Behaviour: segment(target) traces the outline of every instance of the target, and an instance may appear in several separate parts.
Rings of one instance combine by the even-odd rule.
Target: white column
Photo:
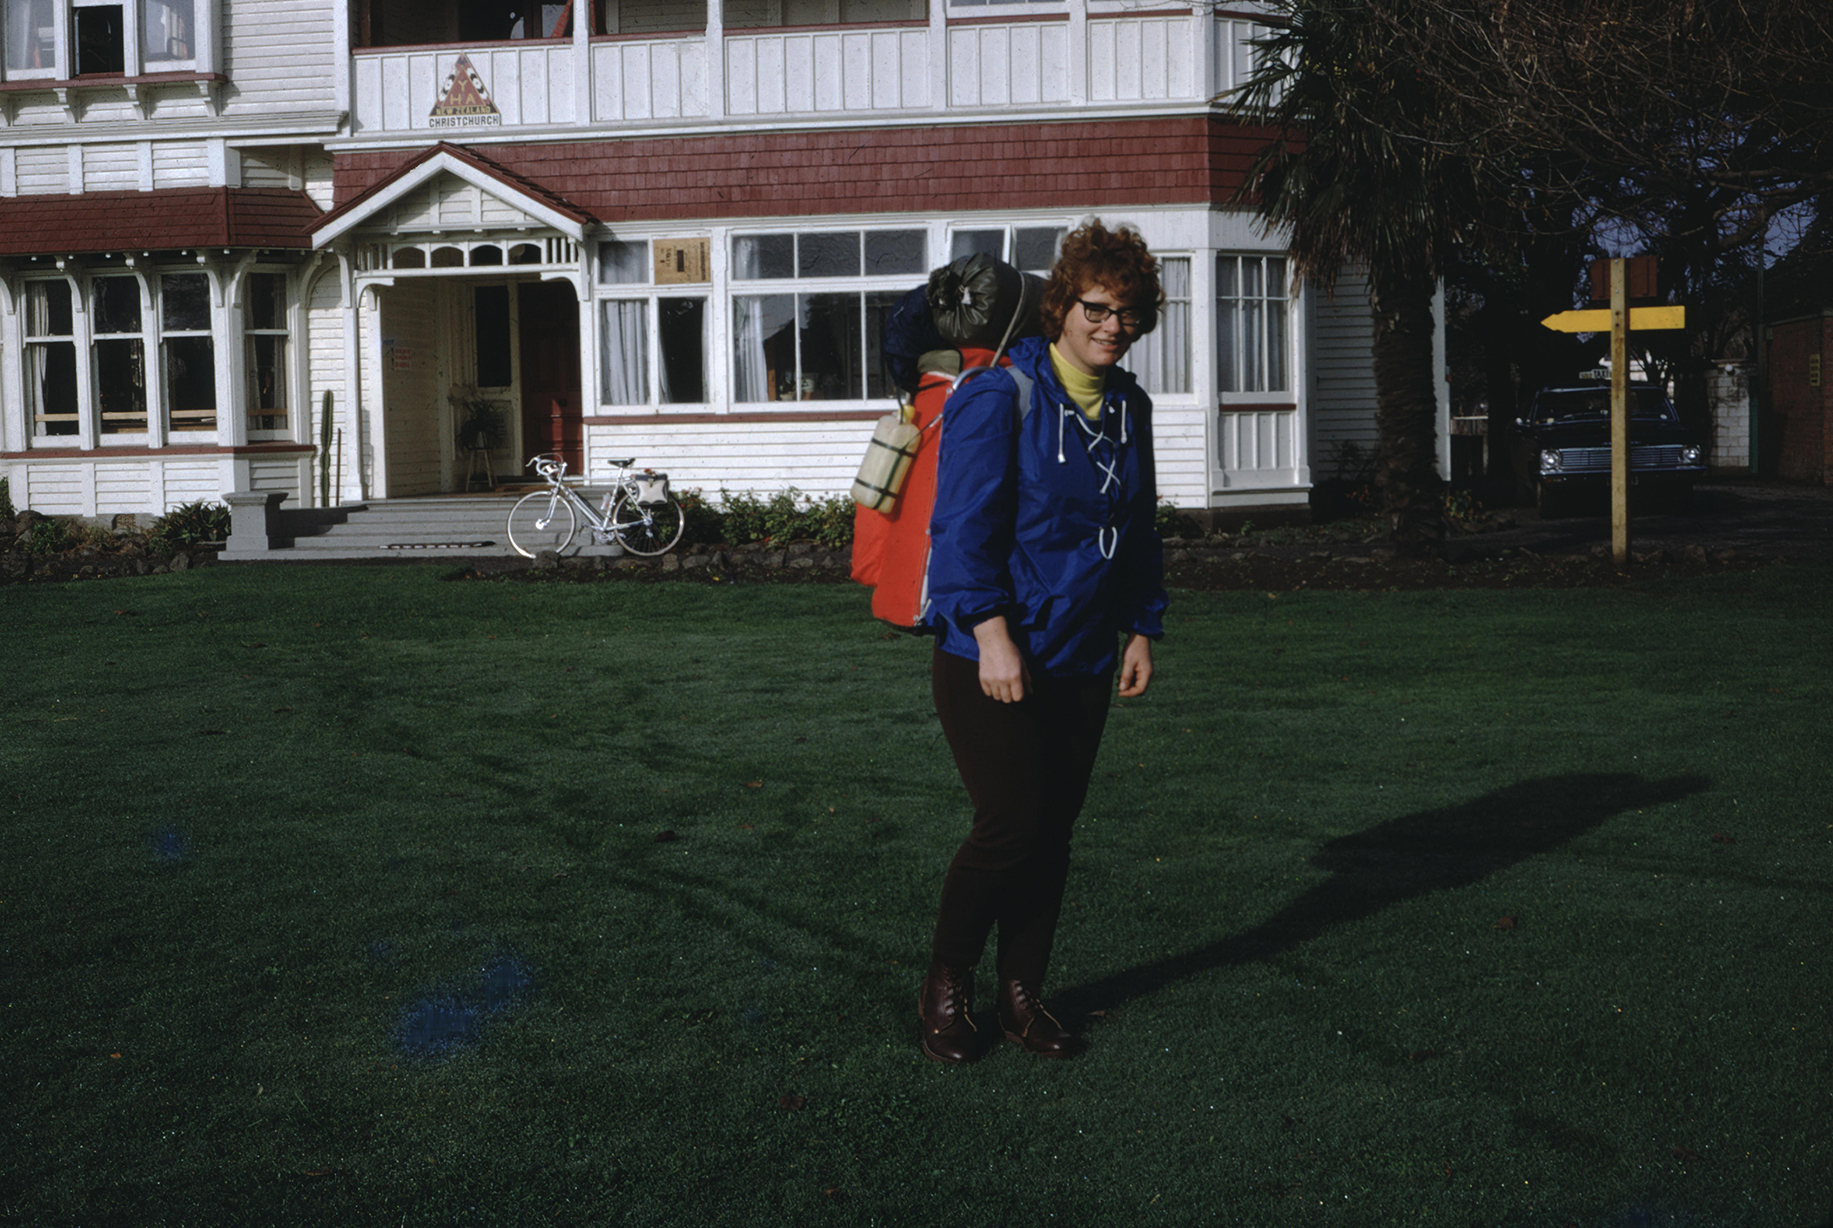
[[[589,126],[593,121],[593,86],[590,45],[592,0],[575,0],[573,18],[574,121],[575,126]]]
[[[1188,53],[1191,57],[1193,92],[1198,100],[1212,99],[1218,92],[1219,66],[1216,62],[1217,48],[1216,29],[1218,20],[1211,6],[1199,4],[1191,9]]]
[[[0,272],[0,451],[23,451],[29,446],[30,430],[25,418],[24,367],[21,357],[23,343],[21,321],[18,303],[23,291],[9,275]],[[16,507],[28,506],[15,497]],[[16,497],[22,492],[14,491]]]
[[[196,0],[196,30],[195,65],[197,73],[208,74],[217,72],[217,59],[219,8],[216,0]],[[348,64],[347,43],[346,39],[345,63]],[[340,4],[333,8],[345,7]]]
[[[1088,98],[1088,40],[1087,35],[1088,13],[1086,0],[1068,0],[1068,52],[1069,92],[1071,105],[1084,104]]]
[[[236,270],[230,266],[213,264],[205,270],[210,279],[212,290],[212,336],[215,353],[216,434],[218,446],[233,447],[246,443],[246,418],[239,386],[244,361]]]
[[[341,2],[332,4],[333,30],[330,52],[333,57],[334,106],[338,113],[340,129],[350,130],[354,127],[350,115],[352,105],[354,61],[351,43],[350,4]]]
[[[947,0],[928,0],[929,71],[932,109],[943,110],[949,106],[952,93],[947,27]]]
[[[70,286],[72,313],[72,338],[77,376],[78,447],[86,451],[97,447],[99,431],[99,409],[95,395],[92,367],[92,349],[91,318],[86,309],[87,278],[73,274],[66,274],[65,279]]]
[[[705,61],[705,80],[707,117],[712,120],[724,119],[727,113],[726,78],[726,63],[724,51],[723,0],[707,0],[707,15]]]

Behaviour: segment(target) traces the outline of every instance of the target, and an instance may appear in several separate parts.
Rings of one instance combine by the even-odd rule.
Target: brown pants
[[[972,831],[952,860],[943,888],[932,945],[933,958],[956,967],[978,964],[991,929],[998,925],[998,976],[1039,985],[1046,973],[1068,871],[1071,829],[1084,801],[1110,703],[1112,675],[1032,678],[1033,688],[1019,704],[1005,704],[989,698],[980,689],[977,662],[937,650],[933,657],[932,682],[936,711],[975,810]]]

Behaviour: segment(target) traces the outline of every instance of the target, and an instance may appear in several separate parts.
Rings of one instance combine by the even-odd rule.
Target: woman
[[[1012,367],[979,374],[960,387],[944,409],[929,576],[930,615],[938,633],[932,673],[936,709],[975,810],[972,832],[952,860],[943,888],[920,1008],[923,1053],[942,1062],[970,1062],[986,1048],[972,1016],[973,968],[997,926],[998,1024],[1007,1037],[1038,1056],[1066,1057],[1076,1042],[1039,1001],[1067,876],[1071,828],[1083,802],[1104,725],[1117,662],[1120,697],[1143,696],[1153,675],[1152,643],[1161,633],[1165,603],[1150,436],[1150,401],[1118,363],[1135,339],[1155,326],[1162,298],[1156,262],[1136,233],[1090,221],[1069,235],[1044,291],[1040,314],[1045,336],[1020,340],[1011,349]]]

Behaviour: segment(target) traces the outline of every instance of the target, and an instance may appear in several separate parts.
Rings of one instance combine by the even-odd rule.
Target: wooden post
[[[1629,474],[1628,335],[1628,300],[1624,258],[1613,258],[1610,262],[1611,378],[1610,436],[1611,440],[1611,550],[1615,566],[1624,567],[1628,560],[1629,536],[1628,481]]]

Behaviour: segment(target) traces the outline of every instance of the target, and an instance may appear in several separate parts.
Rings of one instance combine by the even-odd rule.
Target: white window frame
[[[955,255],[956,235],[979,232],[1003,231],[1002,251],[997,258],[1007,263],[1015,263],[1017,232],[1021,230],[1052,230],[1057,232],[1052,255],[1052,265],[1060,254],[1062,241],[1074,227],[1071,223],[1054,221],[1006,222],[952,222],[947,228],[945,238],[947,258],[943,263],[950,263],[959,257]],[[1021,270],[1047,276],[1049,270],[1047,266],[1042,268],[1035,267]]]
[[[713,282],[655,283],[651,241],[646,238],[601,241],[595,254],[594,299],[591,312],[598,385],[592,392],[600,412],[702,412],[713,406],[715,329],[712,316],[718,304]],[[661,387],[664,374],[660,314],[661,300],[696,299],[702,302],[701,361],[702,401],[663,400]],[[638,402],[609,400],[610,369],[606,359],[607,334],[605,304],[614,302],[639,303],[642,308],[643,367],[644,401]],[[606,249],[619,244],[640,250],[636,270],[638,277],[627,280],[606,280],[611,268]]]
[[[865,296],[875,294],[902,296],[926,278],[932,266],[932,231],[922,223],[888,221],[874,224],[778,226],[730,231],[725,237],[729,271],[723,307],[727,314],[727,390],[731,406],[748,410],[797,408],[842,411],[867,407],[891,395],[891,389],[883,387],[875,397],[869,393],[875,376],[883,383],[883,373],[872,371],[871,317]],[[799,300],[814,295],[856,295],[860,303],[859,352],[860,386],[854,396],[804,400],[797,398],[741,401],[738,396],[740,311],[739,300],[768,297],[788,297],[798,300],[793,310],[799,319],[804,311]],[[798,241],[793,250],[799,255],[800,236],[857,235],[861,245],[861,273],[838,276],[741,277],[736,249],[742,241],[769,236],[790,236]],[[896,272],[869,273],[865,271],[865,236],[870,233],[900,233],[919,236],[923,246],[915,268]],[[807,380],[801,365],[800,326],[797,330],[797,379]]]
[[[88,367],[84,375],[90,388],[99,446],[146,446],[152,438],[152,425],[163,401],[154,392],[159,383],[158,339],[151,317],[157,313],[149,308],[145,282],[130,269],[94,271],[87,279],[91,326],[89,330]],[[103,366],[97,354],[98,347],[105,342],[137,341],[141,348],[145,424],[140,430],[110,432],[104,419],[101,392]],[[136,333],[103,333],[99,331],[100,314],[95,308],[101,293],[99,283],[106,279],[117,279],[133,283],[140,302],[140,330]]]
[[[25,278],[19,283],[22,368],[26,430],[28,446],[46,448],[81,447],[90,437],[86,400],[83,393],[87,383],[89,369],[82,336],[85,317],[82,311],[84,286],[67,276]],[[52,434],[40,428],[48,423],[38,396],[33,390],[32,353],[54,345],[70,345],[75,367],[72,394],[75,399],[75,431]],[[30,298],[34,286],[49,283],[63,284],[70,298],[71,329],[69,333],[32,333]]]
[[[293,338],[291,305],[294,298],[290,271],[283,267],[254,267],[244,275],[241,290],[243,301],[242,313],[241,366],[238,383],[242,401],[241,410],[246,427],[246,439],[251,442],[288,441],[294,438],[296,424],[303,408],[294,404],[295,388],[294,372],[296,360]],[[255,339],[264,337],[278,337],[282,345],[276,382],[282,401],[279,411],[281,425],[274,427],[256,427],[257,416],[276,416],[259,413],[254,403],[253,384],[255,365],[253,361]],[[252,320],[252,279],[257,276],[274,276],[279,280],[278,327],[256,328]]]
[[[81,82],[87,78],[77,76],[76,10],[85,8],[118,7],[122,8],[123,74],[128,81],[149,75],[176,73],[211,75],[215,70],[217,4],[212,0],[193,0],[193,26],[192,55],[187,59],[146,61],[142,33],[146,0],[48,0],[51,13],[52,66],[35,68],[9,68],[11,45],[0,47],[0,74],[9,81],[46,80]],[[10,44],[13,5],[30,0],[0,0],[0,40]],[[103,80],[112,85],[113,73]]]
[[[1230,404],[1298,404],[1296,335],[1299,299],[1291,283],[1292,263],[1283,252],[1217,251],[1212,300],[1216,387],[1221,407],[1226,410]],[[1238,273],[1243,261],[1259,262],[1262,291],[1257,295],[1242,294],[1239,276],[1231,302],[1249,306],[1261,317],[1256,358],[1262,371],[1269,369],[1271,354],[1268,343],[1276,331],[1267,324],[1267,304],[1281,303],[1283,319],[1278,330],[1281,342],[1280,356],[1284,367],[1280,386],[1274,386],[1270,378],[1258,381],[1268,386],[1230,389],[1223,383],[1230,363],[1223,353],[1222,325],[1224,320],[1221,261],[1236,260]],[[1269,292],[1274,283],[1270,262],[1279,261],[1278,295]],[[1235,362],[1235,370],[1243,371],[1242,363]],[[1235,357],[1242,356],[1237,340]]]
[[[213,443],[222,434],[224,425],[234,413],[242,411],[232,392],[229,405],[224,405],[223,380],[214,377],[223,353],[234,353],[232,339],[221,335],[225,331],[218,327],[220,313],[212,306],[219,292],[213,276],[208,271],[198,268],[162,269],[158,274],[158,293],[154,296],[158,319],[159,338],[158,365],[162,411],[161,432],[172,442],[196,440],[208,437]],[[195,411],[175,411],[171,404],[169,343],[176,339],[188,339],[202,336],[211,340],[212,371],[215,403],[210,427],[176,427],[171,419],[174,412],[194,413]],[[174,329],[168,326],[164,309],[166,278],[196,276],[204,279],[210,320],[204,329]]]

